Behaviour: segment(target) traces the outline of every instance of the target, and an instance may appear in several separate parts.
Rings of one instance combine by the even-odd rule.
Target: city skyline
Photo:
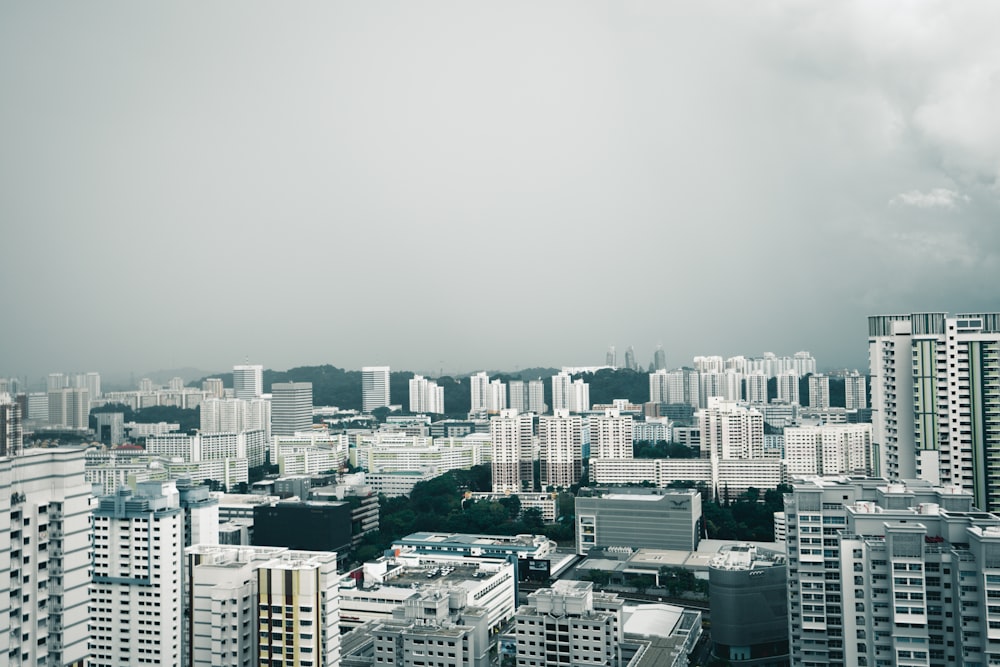
[[[0,205],[6,253],[0,268],[0,368],[4,374],[36,377],[59,368],[99,369],[109,375],[188,366],[223,369],[246,357],[278,369],[325,362],[355,369],[372,362],[416,371],[598,364],[611,344],[622,358],[630,345],[644,368],[662,343],[671,367],[698,354],[810,351],[828,367],[864,367],[866,317],[880,313],[999,311],[1000,131],[996,123],[999,7],[992,3],[813,3],[555,3],[342,5],[242,3],[240,7],[116,2],[9,4],[0,9],[0,73],[9,103],[1,106]],[[475,316],[516,299],[518,316],[501,326],[469,326]],[[585,280],[559,280],[569,270]]]

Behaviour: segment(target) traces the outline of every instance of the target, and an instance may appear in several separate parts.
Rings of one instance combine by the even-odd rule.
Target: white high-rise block
[[[380,407],[387,407],[391,404],[390,387],[390,366],[369,366],[362,368],[362,404],[364,413],[369,413],[373,410]]]
[[[85,663],[89,654],[88,605],[90,597],[91,536],[90,532],[91,488],[84,476],[84,452],[81,448],[26,449],[17,456],[0,457],[0,664],[60,667]]]

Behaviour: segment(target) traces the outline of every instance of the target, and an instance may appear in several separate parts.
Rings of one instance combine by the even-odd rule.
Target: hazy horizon
[[[349,370],[377,364],[419,372],[601,365],[608,346],[633,347],[643,368],[661,343],[673,368],[702,355],[812,352],[820,368],[867,368],[867,315],[886,313],[1000,311],[1000,39],[1000,4],[979,1],[700,3],[558,1],[487,3],[138,3],[7,3],[0,8],[0,133],[0,212],[4,253],[0,268],[0,377],[96,370],[110,377],[181,367],[226,369],[247,359],[273,369],[329,363]]]

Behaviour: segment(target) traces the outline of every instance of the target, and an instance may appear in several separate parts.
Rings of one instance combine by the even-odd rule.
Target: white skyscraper
[[[209,433],[222,432],[238,432],[246,429],[247,416],[246,414],[247,402],[241,399],[230,398],[226,399],[207,399],[200,404],[200,431]]]
[[[83,449],[53,448],[49,449],[29,449],[16,456],[0,457],[0,625],[0,664],[54,667],[85,664],[89,652],[88,607],[90,596],[91,538],[90,532],[91,488],[84,478],[84,453]]]
[[[537,415],[545,412],[544,393],[544,382],[540,379],[530,380],[527,387],[528,397],[527,411]]]
[[[664,369],[658,369],[649,375],[649,385],[650,401],[654,403],[669,403],[669,385],[667,371]]]
[[[845,407],[848,409],[864,409],[868,407],[867,400],[867,388],[866,377],[855,370],[844,377],[845,389]]]
[[[48,395],[48,407],[49,411],[48,420],[49,425],[72,429],[86,429],[89,425],[90,397],[89,390],[85,388],[66,388],[50,391]]]
[[[973,492],[976,507],[989,511],[1000,510],[1000,449],[1000,314],[961,314],[951,318],[942,312],[869,317],[869,347],[874,443],[879,452],[880,474],[891,479],[920,478],[936,484],[957,484]]]
[[[427,379],[419,375],[415,375],[409,382],[409,409],[411,413],[421,413],[440,414],[444,413],[444,388],[437,385],[435,381]]]
[[[614,459],[633,459],[633,418],[629,415],[621,415],[619,409],[606,409],[603,415],[591,415],[589,419],[590,433],[590,451],[592,457]]]
[[[124,488],[117,495],[102,497],[94,514],[93,583],[91,601],[91,667],[119,667],[123,665],[181,665],[181,577],[183,538],[183,519],[178,492],[173,482],[139,482],[135,494]]]
[[[799,376],[793,369],[777,374],[777,400],[793,404],[800,404],[799,381]]]
[[[786,427],[784,431],[784,451],[789,476],[834,475],[848,474],[865,476],[870,475],[873,468],[871,457],[872,428],[870,424],[828,424],[819,426]]]
[[[809,405],[813,408],[826,408],[830,407],[830,380],[829,376],[820,374],[812,374],[808,378]]]
[[[480,372],[470,376],[470,389],[471,393],[470,412],[487,411],[490,391],[489,386],[490,382],[488,374],[484,372]]]
[[[762,373],[751,373],[746,376],[746,399],[748,403],[758,405],[766,404],[768,395],[767,388],[767,376]]]
[[[570,374],[564,371],[552,376],[551,378],[552,400],[552,410],[568,410],[570,401],[570,388],[572,381]]]
[[[567,488],[579,482],[582,472],[582,417],[570,414],[568,410],[556,410],[553,415],[539,417],[540,464],[542,487]]]
[[[259,398],[263,393],[263,365],[237,365],[233,367],[233,380],[234,394],[235,398],[246,399],[250,399]]]
[[[491,437],[493,447],[492,464],[493,493],[516,493],[533,490],[533,420],[530,414],[520,414],[514,409],[506,409],[490,419]]]
[[[763,457],[763,415],[755,409],[748,409],[736,403],[713,399],[708,406],[697,413],[701,432],[701,449],[714,459],[758,459]]]
[[[371,366],[362,368],[362,403],[364,412],[369,414],[373,410],[380,407],[387,407],[391,404],[390,387],[390,366]]]
[[[289,436],[296,432],[311,430],[313,402],[312,397],[312,384],[308,382],[288,382],[272,384],[271,414],[272,422],[271,431],[272,435]]]
[[[687,404],[696,408],[700,406],[700,374],[697,370],[686,368],[672,370],[667,372],[668,400],[663,402],[674,404]]]

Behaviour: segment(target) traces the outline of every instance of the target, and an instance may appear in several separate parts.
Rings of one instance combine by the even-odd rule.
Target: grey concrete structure
[[[787,564],[784,554],[761,549],[748,545],[736,545],[718,555],[709,566],[710,604],[712,612],[713,655],[733,666],[780,667],[789,664],[786,586]]]
[[[591,495],[580,495],[575,500],[577,553],[585,554],[594,547],[624,546],[638,548],[694,551],[698,546],[702,519],[701,495],[695,490],[681,490],[621,488],[602,491],[590,491]]]

